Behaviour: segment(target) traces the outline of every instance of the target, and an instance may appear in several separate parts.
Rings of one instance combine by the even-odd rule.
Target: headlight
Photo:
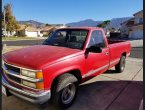
[[[43,73],[40,71],[34,71],[23,69],[21,71],[21,75],[29,77],[36,79],[43,79]],[[22,80],[22,84],[29,87],[37,89],[44,89],[44,85],[43,81],[38,82],[34,82],[36,83],[30,81]]]
[[[44,86],[43,82],[40,82],[34,83],[23,80],[22,83],[23,85],[37,89],[43,89],[44,87]]]
[[[36,74],[37,73],[33,72],[27,70],[23,70],[22,68],[22,75],[34,78],[36,78]]]
[[[23,80],[22,82],[24,86],[25,85],[33,88],[36,88],[36,84],[34,83],[33,83],[26,81]]]
[[[43,78],[43,76],[42,72],[35,72],[27,70],[22,69],[22,75],[33,78],[37,78],[38,79]]]

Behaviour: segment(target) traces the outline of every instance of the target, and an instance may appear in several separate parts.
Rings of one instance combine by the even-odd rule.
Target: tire
[[[51,102],[56,106],[54,107],[61,108],[65,109],[71,106],[76,98],[78,87],[78,80],[74,75],[67,73],[65,74],[64,74],[58,77],[52,88],[52,97]]]
[[[125,56],[121,56],[119,63],[115,66],[115,68],[116,72],[121,73],[123,72],[125,68],[126,58]]]

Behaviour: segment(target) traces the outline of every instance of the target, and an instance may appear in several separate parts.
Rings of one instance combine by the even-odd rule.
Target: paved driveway
[[[86,82],[79,87],[78,96],[75,102],[68,110],[81,110],[79,109],[86,110],[139,110],[140,103],[143,96],[143,78],[142,59],[139,59],[129,58],[128,57],[125,71],[122,73],[115,73],[113,68],[103,74],[100,75]],[[2,100],[3,110],[38,110],[42,109],[37,106],[30,103],[28,103],[13,96],[9,97],[2,96]],[[56,110],[49,101],[47,106],[43,110]]]

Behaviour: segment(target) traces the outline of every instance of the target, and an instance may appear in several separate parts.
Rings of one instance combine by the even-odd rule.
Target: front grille
[[[30,88],[31,87],[28,87],[26,86],[22,84],[22,80],[26,80],[30,82],[35,82],[44,81],[42,79],[38,80],[28,78],[22,75],[21,74],[21,69],[23,68],[19,67],[16,67],[10,64],[6,64],[5,61],[2,66],[3,70],[3,73],[2,73],[8,82],[13,85],[12,81],[13,82],[17,84],[13,84],[15,85],[13,86],[17,86],[18,83],[19,86],[24,86],[26,88],[27,87],[29,90]],[[36,90],[33,88],[31,88],[33,90]]]
[[[21,79],[11,75],[7,74],[7,77],[11,80],[18,83],[21,83]]]
[[[12,75],[6,73],[8,70],[11,74],[15,74],[20,75],[20,68],[13,66],[9,64],[4,63],[4,65],[7,71],[4,70],[4,72],[8,79],[10,79],[10,80],[15,82],[21,84],[21,79]]]
[[[7,64],[5,63],[3,64],[6,66],[7,70],[10,70],[18,73],[19,75],[20,73],[20,68],[15,67]]]

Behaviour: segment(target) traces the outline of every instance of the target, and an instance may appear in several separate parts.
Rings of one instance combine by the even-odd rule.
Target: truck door
[[[106,44],[105,41],[105,39],[101,30],[94,30],[91,35],[88,46],[87,46],[88,48],[94,45],[98,47],[101,47],[102,51],[101,53],[89,52],[85,60],[86,60],[86,74],[82,77],[90,77],[95,76],[101,73],[106,71],[108,69],[109,65],[109,49]]]

